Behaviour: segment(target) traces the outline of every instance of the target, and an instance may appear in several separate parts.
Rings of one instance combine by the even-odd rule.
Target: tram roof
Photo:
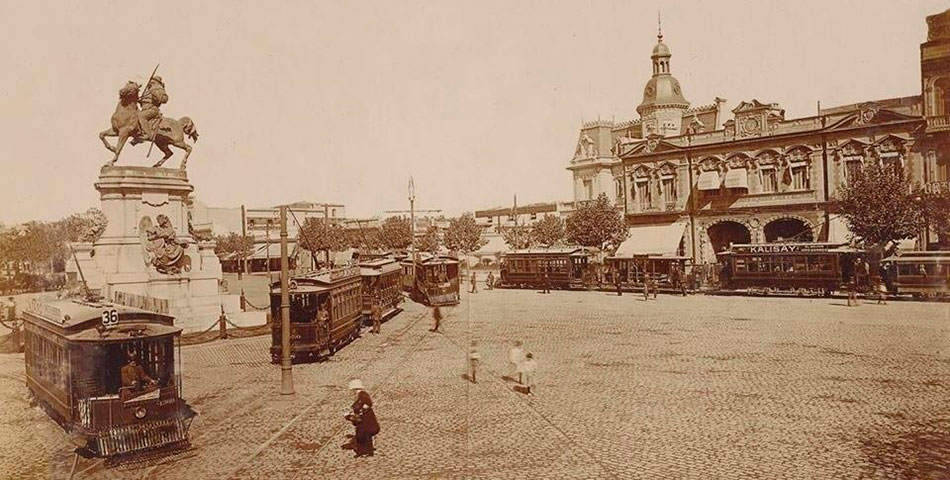
[[[361,268],[357,265],[348,265],[348,266],[331,269],[318,270],[296,275],[290,278],[290,283],[299,286],[294,290],[301,290],[301,287],[306,286],[312,287],[329,286],[354,277],[359,278],[361,273]],[[271,290],[280,289],[280,281],[276,281],[271,284]]]
[[[399,263],[392,259],[382,259],[369,262],[361,262],[360,266],[361,276],[378,276],[385,273],[401,270]]]
[[[556,247],[554,248],[540,248],[518,249],[508,251],[503,253],[503,255],[536,255],[557,254],[561,255],[568,254],[568,255],[580,252],[585,254],[590,251],[585,247]]]
[[[432,253],[422,252],[418,254],[419,259],[418,264],[431,265],[444,263],[447,264],[455,264],[459,263],[457,258],[441,255],[432,255]],[[411,258],[407,257],[400,263],[407,264],[411,264],[412,262]]]
[[[172,325],[174,317],[169,315],[126,306],[110,302],[99,302],[81,301],[77,299],[48,299],[38,298],[29,302],[23,312],[35,318],[65,329],[72,328],[91,321],[101,321],[103,312],[115,310],[121,321],[125,319],[142,320],[156,320],[167,325]]]
[[[104,329],[101,333],[94,329],[85,329],[73,334],[66,336],[69,340],[83,342],[83,341],[94,342],[117,342],[138,339],[151,338],[163,336],[181,334],[182,328],[169,325],[150,323],[133,322],[131,323],[121,323],[115,328]]]
[[[884,259],[881,261],[896,262],[909,262],[932,261],[945,261],[950,260],[950,251],[912,251],[908,252],[901,252]]]
[[[792,243],[779,242],[775,243],[739,244],[732,244],[730,248],[716,254],[720,255],[738,253],[801,253],[824,252],[861,252],[863,251],[851,247],[846,243],[818,243],[812,242]]]

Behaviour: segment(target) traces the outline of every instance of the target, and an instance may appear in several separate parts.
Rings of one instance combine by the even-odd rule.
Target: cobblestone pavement
[[[448,311],[443,334],[429,333],[429,311],[411,302],[375,336],[367,333],[324,363],[294,366],[296,395],[290,400],[278,396],[279,368],[267,362],[268,336],[183,347],[184,395],[200,414],[191,427],[193,448],[168,457],[108,467],[89,461],[80,462],[78,478],[558,478],[950,478],[950,306],[909,302],[847,308],[842,300],[784,298],[682,297],[663,295],[647,302],[637,295],[616,296],[599,292],[555,292],[547,296],[532,291],[482,290]],[[22,355],[0,355],[0,477],[65,477],[72,464],[68,439],[39,409],[29,407],[22,379]],[[352,399],[344,386],[353,376],[362,378],[371,392],[382,427],[375,457],[357,459],[339,447],[353,428],[341,418]],[[538,358],[538,385],[534,397],[519,395],[507,379],[506,351],[517,338]],[[464,380],[465,354],[471,338],[478,341],[483,360],[477,385]]]

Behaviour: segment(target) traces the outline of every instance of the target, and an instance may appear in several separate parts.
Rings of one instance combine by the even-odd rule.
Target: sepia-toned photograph
[[[0,479],[919,479],[950,480],[950,4],[936,0],[677,1],[635,0],[462,2],[458,0],[67,2],[0,0],[0,144]]]

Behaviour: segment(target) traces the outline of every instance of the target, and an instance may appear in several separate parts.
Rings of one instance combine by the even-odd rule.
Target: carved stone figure
[[[131,140],[132,144],[150,141],[165,154],[153,167],[160,167],[173,153],[169,146],[174,146],[186,152],[179,168],[185,169],[192,147],[185,142],[186,136],[196,143],[199,135],[192,120],[188,116],[177,119],[163,117],[159,107],[168,101],[168,96],[165,90],[164,83],[160,77],[152,77],[143,96],[139,96],[140,84],[130,81],[119,90],[119,101],[111,118],[111,128],[99,133],[99,138],[108,150],[114,152],[114,156],[105,166],[111,166],[115,164],[127,140]],[[112,146],[106,141],[106,137],[117,137],[116,145]],[[141,102],[142,110],[138,109]]]
[[[181,272],[190,270],[189,258],[185,255],[186,242],[179,242],[174,228],[169,218],[163,214],[159,214],[156,218],[158,225],[152,227],[148,217],[143,218],[143,223],[145,235],[145,249],[148,255],[148,263],[160,273],[167,274],[177,274]]]

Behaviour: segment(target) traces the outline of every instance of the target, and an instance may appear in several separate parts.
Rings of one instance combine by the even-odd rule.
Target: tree
[[[594,247],[606,250],[616,249],[626,239],[628,232],[621,213],[611,203],[605,194],[601,193],[595,201],[583,203],[567,218],[565,228],[567,240],[572,243],[588,247]]]
[[[435,254],[437,254],[441,243],[439,236],[439,229],[435,224],[429,226],[424,234],[417,243],[418,250]]]
[[[238,259],[246,259],[252,254],[254,246],[253,238],[247,237],[231,231],[228,235],[218,235],[214,237],[215,244],[215,252],[219,257],[228,256],[232,256]]]
[[[532,244],[531,228],[523,225],[518,225],[504,228],[501,233],[504,240],[509,247],[513,249],[523,249],[530,248]]]
[[[382,248],[379,227],[362,227],[360,228],[350,228],[346,229],[344,234],[345,242],[348,247],[359,249],[377,250]]]
[[[839,207],[850,228],[851,232],[868,246],[876,246],[886,247],[891,243],[915,237],[925,226],[925,217],[923,204],[912,191],[910,182],[902,176],[895,174],[892,169],[883,168],[872,161],[852,180],[840,186],[838,191]]]
[[[483,246],[488,243],[488,239],[481,239],[482,229],[476,223],[474,217],[471,213],[465,213],[460,216],[451,220],[444,234],[444,245],[451,251],[464,255],[478,250]]]
[[[412,243],[412,230],[409,218],[398,216],[393,216],[385,219],[380,229],[381,241],[382,245],[389,249],[398,250],[406,249]]]
[[[530,236],[535,243],[548,247],[552,246],[563,241],[565,234],[565,222],[557,215],[546,214],[531,227]]]
[[[321,251],[325,252],[325,260],[329,265],[329,252],[342,250],[346,247],[343,227],[334,222],[330,222],[324,219],[311,218],[307,218],[303,226],[298,234],[298,244],[303,248],[311,253],[312,260],[316,265],[316,252]]]

